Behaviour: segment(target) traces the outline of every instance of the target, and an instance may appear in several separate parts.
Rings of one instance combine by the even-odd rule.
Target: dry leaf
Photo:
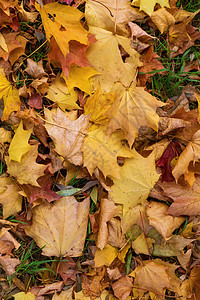
[[[38,164],[36,163],[36,159],[38,155],[38,144],[37,144],[33,146],[32,145],[29,151],[22,156],[21,161],[20,163],[15,161],[9,161],[9,157],[6,157],[7,168],[7,172],[12,176],[21,184],[30,184],[34,186],[38,186],[40,185],[36,182],[39,177],[44,175],[44,172],[47,167],[46,165]]]
[[[85,239],[87,228],[88,217],[89,211],[89,197],[82,202],[77,202],[73,196],[69,196],[57,200],[53,205],[50,203],[43,203],[42,205],[36,206],[33,210],[33,214],[32,225],[25,228],[26,233],[34,239],[40,248],[44,247],[42,250],[43,255],[60,257],[61,256],[71,256],[76,257],[82,255]]]
[[[116,203],[123,205],[123,215],[125,215],[128,210],[135,207],[138,203],[144,203],[154,185],[158,180],[160,176],[156,173],[155,166],[155,162],[154,153],[150,154],[148,158],[144,158],[135,151],[134,152],[134,157],[125,161],[124,165],[121,169],[120,173],[121,179],[111,177],[114,183],[115,184],[111,187],[112,191],[109,194],[112,200]]]
[[[165,204],[159,202],[151,201],[147,207],[147,208],[146,212],[149,220],[150,225],[152,225],[163,237],[166,240],[170,238],[174,230],[180,227],[180,225],[184,222],[185,218],[183,217],[174,217],[168,214],[167,212],[169,207]]]
[[[112,284],[112,287],[114,291],[115,296],[119,299],[126,300],[128,297],[133,287],[133,281],[131,277],[126,276],[124,277],[119,279],[119,280]]]
[[[81,115],[76,121],[71,121],[68,116],[67,113],[63,112],[58,108],[58,109],[50,111],[47,109],[45,109],[45,118],[47,121],[45,127],[48,133],[54,142],[55,144],[55,151],[65,159],[72,163],[76,165],[81,165],[83,161],[82,152],[82,145],[89,126],[89,116]]]
[[[106,113],[110,120],[108,127],[108,133],[111,133],[117,129],[121,129],[124,131],[125,137],[128,141],[131,147],[133,143],[138,134],[139,128],[142,126],[149,126],[158,132],[158,127],[159,117],[156,112],[156,109],[164,104],[148,93],[141,87],[137,87],[133,84],[130,88],[125,88],[119,84],[115,90],[116,94],[116,100],[109,110]]]

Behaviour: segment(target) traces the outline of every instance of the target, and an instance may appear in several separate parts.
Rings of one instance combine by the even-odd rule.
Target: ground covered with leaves
[[[88,0],[84,1],[72,0],[0,0],[0,112],[1,116],[0,143],[0,298],[20,300],[106,299],[167,299],[200,300],[200,115],[198,107],[199,102],[200,56],[198,49],[200,40],[199,17],[200,3],[196,0],[115,0]]]

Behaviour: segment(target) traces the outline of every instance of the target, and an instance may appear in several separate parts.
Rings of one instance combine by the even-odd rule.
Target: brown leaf
[[[12,258],[8,255],[2,255],[4,256],[0,256],[0,263],[2,267],[8,276],[12,276],[15,272],[15,267],[21,263],[21,261],[20,260],[16,258]]]
[[[113,201],[105,198],[103,198],[101,199],[100,208],[100,213],[99,230],[96,244],[98,248],[103,249],[107,243],[108,233],[108,224],[107,224],[110,219],[121,212],[119,208],[117,207]]]
[[[161,34],[165,32],[168,28],[170,26],[175,24],[175,20],[174,16],[170,13],[168,12],[166,8],[162,8],[153,12],[151,16],[151,19],[157,27],[160,30]]]
[[[48,74],[44,71],[43,67],[43,63],[42,59],[41,61],[37,63],[33,60],[29,58],[27,60],[27,68],[25,70],[27,73],[35,79],[43,77],[44,76]]]
[[[185,218],[183,217],[172,217],[171,215],[167,214],[168,209],[168,205],[158,202],[152,201],[147,205],[147,209],[146,211],[150,224],[151,225],[162,235],[165,240],[169,239],[175,229],[180,227],[180,225],[184,222]]]
[[[133,282],[132,278],[131,278],[127,276],[124,277],[119,279],[119,280],[112,284],[112,287],[114,291],[114,295],[119,299],[124,300],[126,300],[130,293],[133,288]]]
[[[82,252],[84,245],[87,228],[87,224],[89,211],[89,197],[82,202],[77,202],[73,196],[68,197],[64,197],[56,201],[53,205],[50,203],[43,203],[42,205],[36,206],[33,210],[33,216],[32,225],[25,228],[26,234],[34,238],[39,247],[44,247],[42,250],[43,255],[60,257],[61,256],[71,256],[76,257],[82,255]]]

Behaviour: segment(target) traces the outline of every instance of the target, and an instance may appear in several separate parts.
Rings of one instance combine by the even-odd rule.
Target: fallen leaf
[[[34,93],[36,94],[31,94],[30,98],[29,96],[28,104],[29,106],[37,109],[41,109],[42,107],[42,102],[43,96],[38,94],[39,93]]]
[[[37,63],[33,60],[29,58],[27,60],[27,68],[23,71],[26,71],[29,75],[35,79],[40,78],[44,76],[49,75],[44,71],[43,66],[43,62],[42,60]]]
[[[200,153],[199,155],[200,145],[200,130],[198,130],[193,136],[191,140],[189,142],[184,150],[181,154],[172,172],[172,173],[176,180],[177,181],[180,176],[188,172],[188,167],[190,162],[193,161],[193,163],[194,163],[200,159]]]
[[[197,300],[200,296],[200,285],[199,281],[200,271],[200,267],[198,266],[194,266],[191,271],[190,275],[188,279],[184,280],[180,288],[180,293],[181,297],[182,297],[186,299],[191,299],[195,296]]]
[[[89,210],[89,198],[88,198],[81,202],[77,202],[77,201],[73,196],[69,196],[57,200],[53,205],[50,203],[45,203],[34,208],[33,211],[32,225],[25,228],[26,234],[32,237],[40,248],[44,248],[42,250],[43,255],[50,256],[71,256],[76,257],[82,255],[86,234]]]
[[[126,160],[124,164],[121,168],[120,174],[121,180],[110,176],[114,183],[114,184],[111,188],[113,192],[109,192],[109,195],[114,202],[123,205],[123,215],[125,215],[127,211],[135,206],[140,203],[144,203],[154,185],[158,180],[160,176],[156,173],[155,166],[154,153],[150,154],[148,158],[144,158],[135,151],[134,152],[134,157]]]
[[[129,21],[139,21],[143,20],[144,14],[138,11],[138,9],[131,7],[129,0],[122,0],[117,3],[110,0],[102,0],[100,4],[100,2],[95,2],[91,0],[87,0],[85,8],[85,15],[88,25],[91,26],[102,28],[106,30],[112,31],[116,25],[116,32],[122,34],[126,35],[128,31],[127,30],[126,26]]]
[[[38,155],[38,144],[37,144],[33,146],[32,145],[29,151],[22,156],[21,161],[20,163],[12,160],[10,162],[8,157],[5,158],[7,166],[7,172],[12,176],[21,184],[30,184],[34,186],[39,186],[38,182],[37,181],[38,178],[44,175],[44,172],[47,167],[46,165],[38,164],[35,162]]]
[[[176,21],[173,15],[166,10],[164,7],[153,12],[151,16],[151,19],[153,22],[157,27],[161,33],[162,35],[171,25],[175,24],[175,20]]]
[[[95,34],[97,42],[90,46],[87,51],[87,57],[90,62],[100,75],[96,75],[93,80],[95,90],[100,84],[103,93],[109,92],[115,83],[119,81],[125,86],[129,86],[135,77],[137,68],[142,65],[139,59],[139,54],[135,50],[131,48],[130,41],[129,39],[123,36],[120,36],[104,29],[95,27],[89,27],[90,33]],[[119,48],[120,44],[129,55],[129,57],[123,62]]]
[[[15,132],[15,134],[10,144],[9,150],[8,151],[9,155],[9,159],[10,161],[12,160],[16,161],[20,163],[21,161],[22,156],[29,151],[31,147],[29,143],[28,143],[30,136],[32,132],[32,128],[28,130],[24,130],[23,128],[23,124],[22,119],[18,127]]]
[[[86,166],[91,176],[96,167],[97,167],[102,171],[105,177],[109,175],[119,178],[120,168],[117,162],[117,156],[128,157],[132,157],[133,155],[131,151],[126,147],[122,145],[121,141],[123,138],[122,132],[114,132],[108,139],[105,126],[101,126],[96,129],[92,130],[90,127],[90,131],[87,134],[84,140],[83,147],[84,162],[84,166]]]
[[[18,90],[9,82],[5,76],[4,72],[2,68],[0,68],[0,98],[2,98],[4,102],[4,107],[3,114],[1,118],[2,121],[4,121],[8,119],[11,112],[16,111],[18,111],[20,108],[21,102],[19,96]]]
[[[89,126],[89,116],[82,115],[74,121],[72,121],[68,118],[67,113],[63,112],[58,108],[58,109],[50,111],[47,109],[45,109],[45,118],[47,121],[45,127],[48,133],[54,142],[55,144],[55,151],[65,159],[72,163],[76,165],[81,165],[83,161],[82,149],[82,145]]]
[[[166,183],[168,182],[159,183],[159,185],[163,190],[165,195],[169,197],[174,201],[171,205],[168,210],[168,214],[175,216],[187,215],[192,216],[198,214],[199,214],[200,210],[200,180],[199,176],[196,176],[196,180],[194,183],[192,188],[187,184],[177,184],[174,182]]]
[[[21,211],[22,205],[22,196],[19,194],[20,190],[13,179],[9,177],[5,177],[3,174],[0,178],[0,204],[3,205],[3,215],[4,219],[8,218],[9,216],[14,215],[20,211]]]
[[[58,104],[59,107],[64,111],[65,111],[65,109],[71,110],[75,109],[79,109],[79,107],[77,103],[75,102],[78,100],[78,96],[75,90],[73,89],[69,90],[63,78],[58,75],[57,76],[53,83],[49,86],[46,97],[52,101]]]
[[[65,80],[69,90],[70,91],[75,87],[76,87],[88,94],[91,94],[91,89],[90,78],[99,73],[93,69],[93,68],[89,66],[85,67],[81,67],[73,64],[72,66],[71,64],[69,71],[69,75],[67,79],[65,76],[63,76]]]
[[[96,250],[94,259],[95,263],[95,267],[97,268],[105,265],[106,266],[110,266],[111,264],[118,255],[118,250],[117,248],[112,246],[108,244],[102,250],[98,248]]]
[[[116,206],[114,202],[106,198],[102,198],[101,200],[100,207],[100,212],[99,229],[98,233],[97,242],[96,244],[98,248],[103,249],[107,243],[108,235],[108,221],[113,217],[121,213],[120,209]]]
[[[154,10],[154,8],[157,3],[160,4],[161,7],[170,7],[169,4],[169,0],[152,0],[151,2],[147,0],[133,0],[132,2],[134,6],[135,1],[137,4],[139,1],[140,10],[142,10],[147,14],[150,16],[151,16]]]
[[[136,254],[141,254],[150,255],[151,253],[151,249],[155,240],[148,237],[146,238],[143,232],[142,234],[137,237],[133,242],[132,240],[132,247]]]
[[[73,291],[73,287],[70,288],[64,291],[62,291],[59,295],[55,293],[52,298],[52,300],[61,300],[72,299]]]
[[[125,88],[119,84],[115,91],[116,93],[116,100],[106,114],[109,116],[110,121],[108,125],[108,132],[109,134],[118,129],[122,129],[124,131],[125,137],[128,141],[131,147],[133,143],[138,134],[139,128],[142,126],[149,126],[158,132],[158,127],[159,117],[156,112],[156,108],[163,106],[163,103],[144,90],[144,88],[140,87],[135,87],[133,83],[130,88]]]
[[[50,40],[52,36],[56,39],[55,40],[58,45],[64,56],[69,52],[69,40],[75,40],[83,44],[88,45],[88,32],[81,26],[80,20],[83,16],[82,12],[75,8],[70,6],[66,6],[55,2],[56,3],[51,3],[47,4],[42,7],[37,3],[34,5],[39,12],[41,16],[43,25],[46,33],[47,40],[51,41]]]
[[[183,222],[184,222],[185,218],[183,217],[174,217],[168,214],[167,212],[169,207],[165,204],[159,202],[151,201],[147,207],[147,211],[146,211],[149,221],[150,225],[154,227],[163,237],[166,240],[170,238],[174,230],[180,227]]]
[[[8,276],[12,276],[15,272],[15,270],[16,266],[20,264],[22,262],[17,258],[12,258],[8,255],[1,255],[0,258],[0,264]]]
[[[188,249],[190,250],[186,250],[188,251],[184,253],[185,252],[183,252],[178,255],[177,254],[177,258],[182,267],[186,270],[187,270],[187,267],[188,269],[190,258],[191,260],[192,249]]]
[[[112,284],[112,287],[114,291],[115,296],[119,299],[124,300],[128,299],[128,297],[133,288],[133,282],[132,278],[126,276],[122,278],[121,278],[117,281]]]
[[[167,267],[163,265],[161,260],[158,262],[150,261],[146,261],[142,260],[142,265],[138,266],[131,274],[130,272],[129,276],[135,277],[134,284],[138,285],[139,288],[142,288],[142,290],[138,289],[139,295],[143,294],[145,290],[148,291],[154,292],[156,294],[165,294],[166,289],[171,287],[170,286],[170,278],[167,273]]]
[[[106,114],[107,110],[108,110],[115,100],[115,93],[113,92],[108,93],[104,94],[101,91],[101,87],[99,86],[95,92],[91,96],[87,98],[86,104],[84,106],[84,114],[86,115],[90,115],[90,122],[94,123],[98,125],[104,125],[109,122],[107,121],[109,120],[107,115]]]
[[[51,38],[50,45],[50,49],[48,53],[48,59],[53,62],[54,61],[58,62],[61,66],[62,70],[66,77],[68,77],[69,73],[69,69],[72,63],[84,67],[91,66],[91,64],[86,56],[86,51],[89,46],[95,42],[96,42],[95,36],[89,33],[88,36],[88,45],[86,45],[82,44],[75,40],[69,41],[69,54],[68,52],[66,56],[64,56],[57,44],[54,38]]]
[[[32,295],[34,294],[27,292],[29,293],[21,292],[19,293],[13,295],[13,296],[15,300],[35,300],[35,298],[36,300],[35,295]]]

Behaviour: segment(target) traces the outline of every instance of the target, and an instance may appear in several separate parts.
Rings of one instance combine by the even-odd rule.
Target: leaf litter
[[[198,6],[193,12],[184,9],[185,1],[167,0],[161,1],[114,1],[109,0],[63,1],[46,0],[28,1],[10,1],[0,0],[0,91],[1,97],[0,160],[0,265],[1,299],[36,300],[54,299],[174,299],[193,300],[200,299],[199,234],[200,195],[199,114],[199,91],[193,80],[199,79],[198,56],[194,47],[200,37],[198,29]],[[168,62],[172,63],[175,72],[175,59],[184,61],[179,79],[182,94],[172,86],[175,96],[166,98],[167,91],[164,86],[165,97],[153,87],[154,78],[170,78]],[[181,86],[186,79],[194,85]],[[159,42],[163,49],[159,51]]]

